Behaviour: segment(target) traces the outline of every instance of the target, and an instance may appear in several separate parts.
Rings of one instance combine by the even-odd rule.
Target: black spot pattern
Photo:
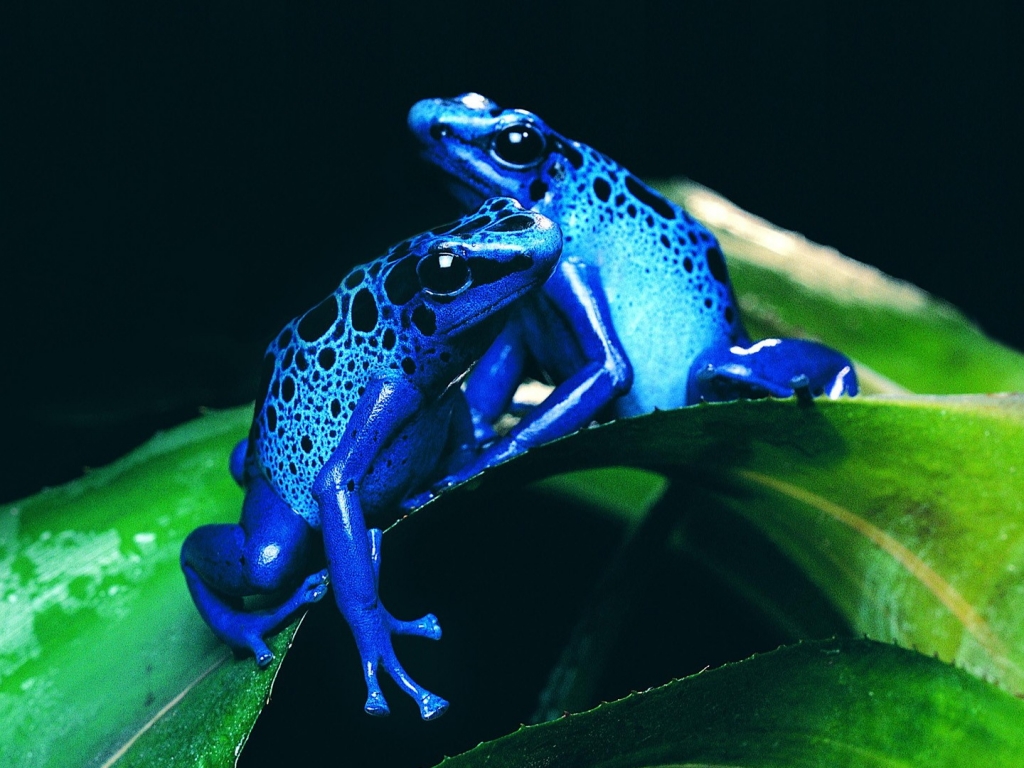
[[[336,360],[337,354],[333,348],[329,347],[324,347],[318,354],[317,359],[320,366],[325,370],[330,370],[333,366]]]
[[[333,326],[338,316],[338,308],[335,296],[331,295],[323,300],[315,307],[305,314],[299,323],[297,330],[298,334],[304,341],[313,342],[325,335]]]
[[[378,309],[376,301],[369,289],[363,288],[357,293],[352,302],[351,319],[352,326],[356,331],[369,332],[376,327],[378,319]]]
[[[460,161],[439,160],[438,164],[484,193],[498,194],[516,184],[521,203],[558,220],[567,254],[600,268],[600,277],[611,282],[606,286],[612,317],[634,370],[633,390],[620,401],[619,415],[633,415],[658,407],[685,406],[688,368],[701,351],[732,343],[743,331],[730,287],[724,258],[712,234],[682,209],[653,190],[608,157],[589,147],[566,139],[547,127],[539,117],[530,115],[529,122],[543,129],[548,153],[540,179],[528,178],[490,161],[488,140],[502,124],[482,118],[477,141],[470,149],[476,162],[490,164],[486,174]],[[533,339],[550,357],[558,354],[547,339]],[[459,141],[459,153],[466,151],[466,141]]]
[[[319,526],[319,508],[311,493],[315,478],[345,434],[356,434],[358,426],[350,423],[361,402],[381,380],[414,377],[416,387],[436,387],[438,397],[452,381],[469,361],[459,345],[472,334],[474,324],[488,315],[473,304],[472,284],[456,298],[429,294],[420,286],[417,264],[431,254],[436,258],[443,241],[451,237],[480,238],[479,243],[501,244],[505,268],[496,268],[476,242],[465,252],[473,256],[481,287],[532,264],[531,256],[507,251],[518,237],[530,238],[536,219],[511,200],[496,200],[448,227],[447,236],[425,234],[399,244],[385,256],[351,271],[332,295],[287,325],[271,344],[263,364],[261,393],[250,431],[254,455],[281,499],[312,525]],[[454,342],[439,331],[442,312],[464,295],[475,312],[460,320]],[[460,309],[447,318],[459,320]],[[466,257],[464,266],[467,276],[471,268]]]
[[[569,143],[556,138],[551,141],[552,149],[565,157],[574,168],[579,169],[583,166],[583,155]]]
[[[719,282],[724,284],[728,284],[728,276],[724,258],[718,247],[707,248],[706,255],[709,270],[714,278]]]
[[[491,227],[491,231],[498,232],[508,232],[523,231],[531,228],[534,224],[534,220],[531,216],[519,214],[521,215],[513,215],[502,219]]]
[[[533,262],[532,258],[525,254],[519,254],[507,262],[501,263],[487,259],[475,258],[468,259],[473,279],[473,283],[478,286],[495,282],[514,272],[527,270],[532,266]]]
[[[436,317],[434,312],[428,307],[424,305],[420,305],[413,311],[412,320],[413,324],[418,328],[423,335],[430,336],[436,332]]]
[[[416,271],[418,259],[413,256],[409,256],[396,264],[392,269],[385,280],[385,290],[389,300],[393,305],[400,306],[406,304],[415,296],[419,289],[419,284]]]
[[[625,178],[625,183],[628,190],[631,194],[641,202],[653,209],[657,214],[666,219],[674,219],[676,215],[675,210],[669,202],[634,178],[634,177],[628,174]]]

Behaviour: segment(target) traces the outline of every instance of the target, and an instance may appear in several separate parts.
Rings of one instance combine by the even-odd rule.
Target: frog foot
[[[437,617],[430,613],[414,621],[402,621],[394,618],[379,603],[376,610],[380,625],[371,637],[364,637],[364,642],[358,642],[367,690],[367,696],[363,711],[374,716],[387,716],[391,712],[379,684],[379,672],[383,670],[417,703],[421,718],[426,721],[437,719],[448,709],[448,702],[417,684],[402,667],[393,649],[391,635],[410,635],[435,640],[440,639],[442,633]]]
[[[235,644],[230,640],[226,641],[235,647],[247,648],[254,653],[257,666],[262,669],[267,667],[274,659],[274,655],[266,644],[263,638],[279,626],[285,623],[289,618],[306,605],[318,602],[326,595],[329,582],[328,571],[324,569],[306,578],[303,582],[288,598],[285,602],[273,609],[250,614],[242,614],[242,630],[245,643]]]
[[[460,478],[453,476],[448,476],[435,483],[428,489],[403,500],[399,506],[404,511],[408,513],[416,510],[438,497],[442,493],[460,482]]]
[[[305,605],[317,602],[326,595],[328,584],[327,570],[322,570],[306,578],[300,586],[280,605],[268,610],[252,612],[246,612],[230,605],[206,586],[192,569],[185,569],[186,577],[202,613],[217,636],[236,650],[253,652],[258,668],[266,668],[275,657],[264,640],[265,636],[283,624],[295,613]]]
[[[686,402],[721,401],[770,396],[783,398],[795,395],[804,404],[815,397],[823,395],[831,399],[856,395],[858,391],[857,380],[851,361],[839,352],[819,343],[802,339],[782,339],[770,338],[754,343],[737,344],[728,348],[706,350],[692,363]]]

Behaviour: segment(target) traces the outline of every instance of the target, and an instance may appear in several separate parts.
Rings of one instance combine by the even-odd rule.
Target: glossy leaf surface
[[[202,693],[189,698],[188,711],[202,710],[203,729],[187,728],[166,747],[222,764],[244,741],[268,691],[274,672],[257,673],[252,664],[232,663],[232,654],[208,631],[191,602],[177,562],[182,541],[194,527],[208,522],[237,520],[241,494],[226,469],[225,457],[246,429],[251,408],[209,415],[159,436],[120,461],[79,480],[0,509],[0,751],[0,764],[31,766],[99,764],[125,746],[156,717],[163,727],[184,721],[179,708],[170,719],[162,710],[194,686]],[[291,634],[285,631],[275,645],[282,651]],[[140,764],[162,765],[155,757],[141,759]],[[208,743],[193,738],[197,732],[208,734]]]
[[[945,766],[1007,766],[1017,764],[1024,744],[1024,703],[957,669],[911,651],[866,640],[807,642],[735,663],[543,725],[528,727],[441,763],[446,768],[558,765],[567,768],[668,766],[828,767],[846,765],[903,768],[910,765]]]
[[[856,631],[938,655],[984,677],[995,679],[1015,693],[1024,692],[1024,620],[1019,609],[1024,597],[1024,473],[1019,446],[1024,445],[1024,398],[1019,396],[905,397],[821,401],[806,409],[791,401],[737,402],[665,412],[589,430],[535,451],[501,471],[517,476],[568,468],[574,463],[638,466],[672,472],[741,514],[779,546],[814,581]]]
[[[934,653],[1017,693],[1024,691],[1024,623],[1019,619],[1024,561],[1021,399],[980,398],[861,399],[802,408],[791,402],[735,403],[659,414],[585,431],[487,474],[479,484],[481,500],[504,487],[586,467],[628,466],[663,473],[743,517],[778,546],[857,631]],[[258,673],[248,659],[235,662],[195,613],[176,562],[181,543],[191,529],[207,522],[236,521],[242,494],[226,473],[226,455],[248,427],[250,407],[198,419],[158,438],[111,467],[0,510],[0,764],[97,765],[127,745],[121,764],[221,764],[232,761],[267,697],[274,672]],[[1024,389],[1024,358],[983,336],[953,309],[911,287],[753,218],[693,184],[669,189],[720,234],[752,333],[819,337],[857,358],[868,390],[954,392]],[[547,480],[547,487],[637,524],[666,489],[660,475],[601,470],[582,479],[573,475]],[[295,627],[274,641],[280,658]]]
[[[986,337],[955,308],[908,283],[896,279],[748,213],[712,191],[692,182],[682,180],[657,183],[658,188],[711,228],[721,242],[748,330],[757,338],[774,335],[812,337],[839,348],[858,362],[863,383],[870,391],[894,393],[903,390],[937,394],[1024,391],[1024,355]]]

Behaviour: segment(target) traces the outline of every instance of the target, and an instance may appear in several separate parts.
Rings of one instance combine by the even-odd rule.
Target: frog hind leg
[[[817,342],[800,339],[766,339],[755,343],[740,344],[704,351],[692,364],[688,381],[687,402],[724,401],[748,398],[797,396],[803,398],[824,395],[834,400],[844,395],[854,396],[859,391],[852,361],[838,351]]]
[[[258,478],[250,482],[239,524],[213,524],[200,527],[191,533],[182,547],[181,564],[191,595],[201,615],[217,636],[233,648],[252,651],[260,668],[267,667],[274,657],[264,638],[305,605],[318,601],[326,594],[328,581],[327,570],[322,570],[303,579],[302,574],[311,550],[312,528],[280,499],[264,479]],[[242,599],[246,595],[271,594],[290,587],[297,586],[277,605],[266,610],[246,611]]]
[[[378,529],[366,527],[363,504],[372,512],[385,505],[392,493],[397,501],[406,486],[418,482],[437,460],[438,443],[446,441],[448,410],[437,411],[424,404],[421,392],[406,380],[374,380],[369,382],[351,417],[340,442],[316,478],[311,492],[319,505],[325,553],[335,586],[334,599],[352,631],[368,690],[364,710],[379,717],[390,713],[379,683],[378,673],[386,673],[417,703],[423,720],[433,720],[445,712],[449,703],[414,682],[401,665],[392,646],[393,634],[411,635],[437,640],[441,635],[440,625],[431,613],[415,621],[398,621],[386,610],[378,595],[381,535]],[[380,486],[379,471],[369,472],[372,466],[389,466],[389,478]],[[446,409],[452,404],[446,401],[442,407]]]
[[[229,463],[230,472],[233,478],[239,486],[244,488],[246,483],[246,456],[249,442],[247,438],[237,443],[230,454]]]
[[[416,700],[423,720],[428,721],[436,719],[445,713],[449,705],[445,699],[430,692],[415,682],[407,673],[389,643],[380,649],[380,662],[395,682],[409,695]],[[437,617],[430,613],[418,619],[409,621],[398,620],[384,609],[384,613],[388,631],[393,634],[421,637],[438,641],[443,634]],[[364,709],[367,713],[379,716],[387,716],[390,712],[379,685],[376,664],[364,663],[364,673],[368,694]],[[380,558],[383,531],[375,528],[368,531],[375,590],[379,584]]]

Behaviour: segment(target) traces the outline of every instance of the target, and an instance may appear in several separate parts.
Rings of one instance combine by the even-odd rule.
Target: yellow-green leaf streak
[[[761,473],[747,470],[736,470],[736,475],[754,484],[769,488],[818,510],[867,538],[895,560],[926,587],[964,626],[988,652],[994,663],[1005,672],[1012,668],[1019,672],[1019,667],[1011,662],[1007,655],[1007,649],[975,607],[961,595],[959,591],[916,554],[893,537],[866,519],[827,499],[798,486]]]

